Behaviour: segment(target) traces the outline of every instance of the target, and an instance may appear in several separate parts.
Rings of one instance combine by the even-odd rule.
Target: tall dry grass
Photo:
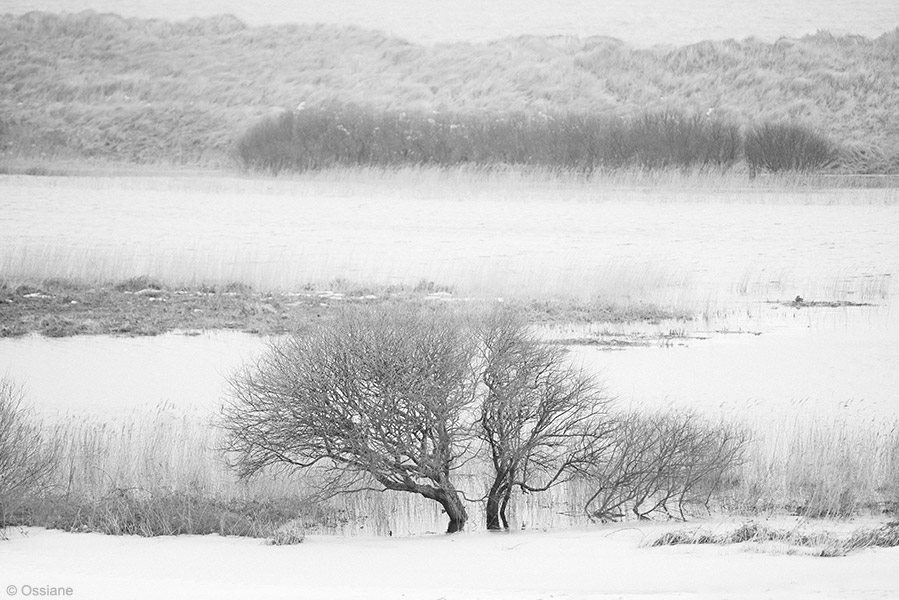
[[[46,430],[48,442],[60,458],[48,492],[20,512],[18,521],[75,531],[89,530],[115,534],[158,535],[215,533],[259,537],[269,536],[281,525],[295,521],[329,531],[339,530],[348,520],[345,507],[324,507],[302,500],[306,487],[300,479],[288,476],[263,476],[245,485],[234,477],[218,448],[218,433],[207,417],[176,412],[163,404],[151,412],[135,413],[114,422],[85,417],[61,421]]]
[[[759,438],[742,472],[732,500],[738,508],[749,511],[785,509],[797,514],[813,517],[847,517],[860,512],[896,512],[899,508],[899,422],[855,419],[851,421],[820,417],[797,417],[755,425]]]
[[[309,499],[315,488],[313,480],[290,473],[271,471],[244,482],[238,480],[220,452],[220,432],[209,415],[176,411],[164,405],[151,412],[136,412],[115,422],[89,418],[67,419],[47,428],[44,433],[61,457],[48,492],[19,511],[16,522],[80,531],[146,535],[189,533],[214,533],[266,537],[286,523],[299,523],[304,530],[343,534],[403,535],[442,530],[443,518],[435,504],[409,493],[367,492],[321,500]],[[703,515],[709,509],[718,514],[756,514],[787,513],[815,517],[838,518],[899,510],[899,423],[883,423],[876,427],[857,421],[819,419],[757,423],[747,429],[751,436],[744,463],[731,470],[710,492],[709,503],[693,504],[688,515]],[[574,481],[543,494],[515,495],[509,513],[516,528],[563,528],[588,522],[584,508],[595,489],[583,481]],[[456,478],[469,499],[479,497],[489,482],[489,470],[473,462]],[[471,528],[482,528],[484,518],[482,502],[470,502]]]

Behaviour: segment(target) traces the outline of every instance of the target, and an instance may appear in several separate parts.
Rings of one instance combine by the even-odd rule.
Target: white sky
[[[155,17],[178,20],[192,17],[231,13],[251,24],[294,22],[350,24],[385,31],[415,42],[482,41],[523,34],[588,36],[603,35],[621,38],[636,45],[685,44],[707,39],[740,38],[755,36],[770,41],[782,36],[797,36],[823,29],[839,34],[848,33],[876,36],[899,26],[899,0],[754,0],[750,1],[654,0],[440,0],[301,0],[283,1],[261,0],[154,0],[0,0],[0,12],[22,13],[31,10],[76,12],[85,9],[122,14],[128,16]]]

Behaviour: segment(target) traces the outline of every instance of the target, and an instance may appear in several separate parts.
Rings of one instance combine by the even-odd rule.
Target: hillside
[[[249,27],[232,17],[217,17],[176,23],[87,13],[72,15],[41,13],[0,17],[0,149],[5,157],[97,158],[129,162],[216,166],[230,164],[235,139],[259,118],[284,108],[338,101],[398,110],[469,112],[482,114],[537,113],[576,113],[630,115],[649,110],[673,109],[712,115],[739,123],[788,120],[807,124],[839,142],[874,146],[892,154],[899,148],[899,29],[873,40],[857,36],[834,37],[826,33],[768,44],[755,40],[707,42],[676,48],[636,49],[610,38],[519,37],[479,44],[416,45],[375,32],[348,27],[296,25]]]

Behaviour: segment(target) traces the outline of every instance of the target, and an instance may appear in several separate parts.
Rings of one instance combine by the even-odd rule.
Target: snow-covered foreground
[[[94,600],[127,598],[254,599],[296,598],[311,599],[411,599],[652,598],[850,598],[899,598],[899,549],[864,550],[840,559],[758,552],[754,545],[642,547],[643,542],[660,534],[666,525],[632,526],[617,525],[577,531],[500,534],[483,533],[402,538],[341,538],[310,536],[302,545],[274,547],[253,539],[190,536],[154,538],[120,537],[30,529],[12,534],[10,541],[0,542],[0,589],[47,586],[72,587],[74,597]]]

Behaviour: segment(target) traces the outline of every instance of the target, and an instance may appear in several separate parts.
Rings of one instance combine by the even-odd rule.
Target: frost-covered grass
[[[685,545],[710,544],[722,545],[752,543],[764,551],[782,552],[787,554],[800,553],[823,557],[845,556],[850,553],[869,548],[891,548],[899,546],[899,521],[892,521],[879,526],[858,528],[847,534],[840,534],[824,529],[809,531],[808,528],[796,527],[790,529],[773,527],[750,520],[730,532],[716,533],[701,529],[685,529],[669,531],[648,543],[650,547]]]

